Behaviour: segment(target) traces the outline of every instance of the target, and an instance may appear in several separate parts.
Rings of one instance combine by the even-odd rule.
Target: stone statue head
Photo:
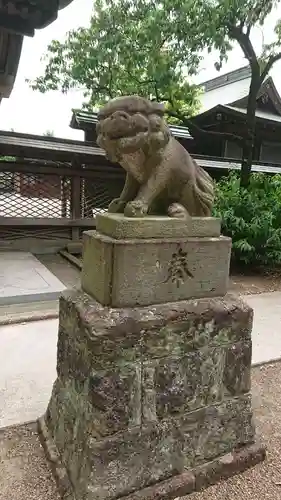
[[[157,102],[153,102],[138,96],[126,96],[114,99],[105,105],[98,115],[97,134],[97,142],[99,146],[105,150],[109,159],[113,161],[120,161],[124,155],[134,153],[139,150],[143,150],[147,156],[151,151],[155,152],[165,146],[168,142],[170,138],[170,131],[164,119],[164,106]]]

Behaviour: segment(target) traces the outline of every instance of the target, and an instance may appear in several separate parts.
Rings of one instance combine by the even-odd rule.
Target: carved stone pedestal
[[[65,292],[60,302],[57,377],[46,415],[38,421],[42,442],[53,466],[63,498],[81,500],[111,500],[124,497],[128,500],[169,499],[192,492],[259,462],[264,458],[264,449],[255,442],[255,431],[253,426],[250,387],[252,309],[233,296],[199,298],[145,306],[112,308],[98,302],[83,290]],[[94,245],[91,234],[86,236],[85,263],[82,283],[96,295],[103,285],[93,280],[110,273],[111,278],[103,284],[110,292],[99,297],[113,298],[110,286],[122,293],[120,270],[112,257],[118,249],[118,240],[125,247],[129,240],[134,255],[133,235],[123,233],[134,229],[125,226],[117,232],[114,220],[115,233],[105,245],[100,234],[94,233]],[[225,259],[217,262],[218,273],[227,271],[222,262],[228,264],[228,240],[221,240]],[[204,263],[196,267],[192,254],[187,265],[193,276],[193,291],[196,290],[196,273]],[[142,303],[146,294],[137,279],[135,285]],[[199,255],[201,237],[203,247],[206,240],[219,236],[196,236]],[[154,237],[141,238],[141,232],[137,239],[143,239],[143,253]],[[161,298],[155,274],[153,283],[160,303]],[[173,254],[174,248],[172,241],[165,252]],[[123,272],[129,257],[125,248]],[[130,295],[123,293],[121,299],[130,302]],[[170,285],[174,291],[180,289],[180,283]],[[201,232],[209,225],[202,220]],[[105,274],[99,274],[103,265],[107,270]],[[184,243],[180,237],[180,245],[189,245],[189,241]],[[213,265],[213,280],[217,276]],[[206,253],[206,271],[209,262]],[[198,232],[199,221],[194,224]],[[155,253],[150,263],[154,265]],[[96,250],[96,244],[104,249]]]
[[[222,296],[227,292],[231,247],[231,239],[220,236],[220,220],[213,218],[191,218],[187,221],[182,219],[172,219],[168,217],[150,217],[139,219],[126,218],[122,215],[105,214],[97,216],[97,230],[84,232],[84,247],[82,281],[82,288],[101,303],[115,307],[146,305],[153,303],[163,303],[197,297]]]

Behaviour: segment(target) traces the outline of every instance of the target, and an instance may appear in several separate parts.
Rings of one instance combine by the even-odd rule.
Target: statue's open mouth
[[[133,137],[135,137],[137,133],[142,132],[147,132],[144,130],[136,130],[136,128],[132,129],[128,129],[125,133],[125,131],[119,130],[107,131],[105,135],[111,140],[116,140],[128,138]]]

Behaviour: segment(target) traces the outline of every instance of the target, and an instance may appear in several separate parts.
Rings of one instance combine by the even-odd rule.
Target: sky
[[[69,126],[73,108],[79,108],[83,100],[82,92],[78,90],[72,90],[66,96],[57,91],[44,94],[32,90],[26,82],[26,78],[31,79],[43,74],[44,63],[41,59],[45,52],[49,43],[54,39],[63,40],[67,32],[80,26],[87,26],[95,0],[74,0],[69,6],[59,12],[58,19],[45,29],[37,31],[34,37],[25,38],[17,76],[13,91],[9,99],[3,99],[0,108],[0,129],[35,134],[41,134],[51,129],[55,136],[83,140],[83,132],[72,130]],[[272,41],[273,31],[276,20],[281,17],[281,4],[267,19],[262,31],[257,28],[253,33],[252,40],[255,47],[261,47],[263,39],[266,43]],[[205,57],[195,81],[197,83],[211,79],[219,74],[214,67],[217,55],[213,54]],[[222,66],[221,74],[231,71],[247,64],[238,46],[231,52],[228,62]],[[281,93],[281,61],[275,65],[271,75],[279,92]]]

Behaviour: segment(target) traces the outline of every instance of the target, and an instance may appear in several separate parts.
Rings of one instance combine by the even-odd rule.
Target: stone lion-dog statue
[[[164,117],[164,106],[158,102],[154,102],[138,96],[126,96],[111,100],[101,109],[98,115],[97,132],[97,144],[105,150],[107,158],[114,163],[119,163],[127,173],[124,188],[119,198],[115,199],[110,203],[108,211],[112,213],[123,213],[128,217],[143,217],[147,215],[158,215],[185,218],[192,216],[199,216],[206,217],[210,216],[214,200],[214,187],[213,182],[209,174],[196,164],[184,147],[172,136]]]

